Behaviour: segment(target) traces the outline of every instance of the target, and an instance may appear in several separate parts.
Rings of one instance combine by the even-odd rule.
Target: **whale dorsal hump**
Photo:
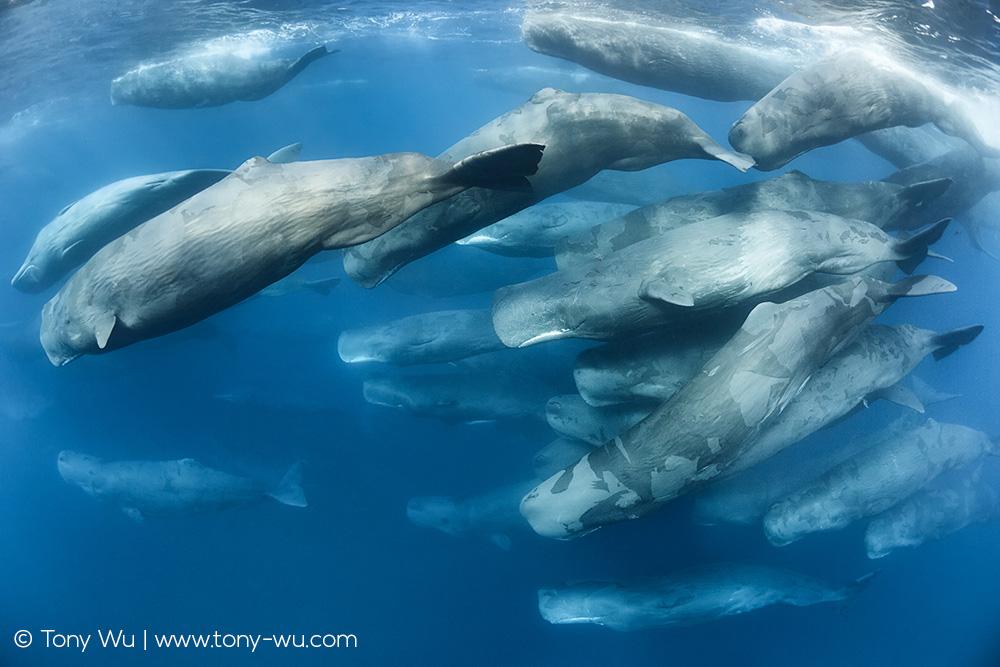
[[[646,300],[654,300],[678,306],[687,307],[694,307],[694,297],[687,289],[664,279],[658,278],[642,282],[639,291],[639,296]]]
[[[539,103],[556,97],[563,94],[563,91],[552,87],[546,87],[535,93],[529,100],[533,103]]]
[[[112,313],[106,313],[98,318],[94,323],[94,335],[98,346],[101,350],[105,349],[107,345],[113,330],[117,322],[117,317]]]
[[[270,164],[266,158],[259,156],[255,156],[247,160],[236,169],[232,174],[239,176],[245,176],[255,169],[265,165]]]

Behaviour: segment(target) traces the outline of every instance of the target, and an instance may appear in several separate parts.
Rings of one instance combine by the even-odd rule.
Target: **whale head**
[[[94,457],[69,450],[63,450],[58,454],[57,463],[58,471],[65,482],[78,486],[90,495],[99,496],[103,494],[105,490],[104,477],[101,473],[101,461]]]
[[[28,257],[11,280],[11,285],[16,289],[23,292],[32,293],[38,292],[42,290],[47,286],[44,281],[42,269],[35,262],[33,258]]]
[[[412,498],[407,504],[407,518],[416,525],[435,529],[448,534],[455,535],[462,531],[460,510],[458,506],[454,500],[447,497],[434,496]]]
[[[45,352],[51,363],[56,366],[63,366],[84,354],[98,354],[107,347],[117,320],[115,316],[96,305],[77,298],[75,290],[65,287],[43,307],[40,331],[40,341]]]
[[[363,386],[363,397],[370,404],[395,408],[405,408],[414,406],[413,398],[405,391],[405,387],[391,378],[371,378],[364,381]]]
[[[346,363],[362,363],[386,361],[384,335],[379,327],[367,327],[358,329],[345,330],[339,335],[337,343],[337,351],[341,360]]]
[[[554,624],[580,624],[615,625],[615,620],[627,610],[620,599],[619,588],[612,584],[592,583],[594,584],[580,584],[558,588],[543,588],[538,591],[538,606],[540,614],[547,622]]]
[[[757,168],[766,171],[776,169],[786,164],[809,148],[809,140],[804,134],[795,132],[799,126],[805,124],[806,119],[798,116],[796,111],[783,108],[779,102],[783,97],[777,96],[772,100],[770,95],[746,111],[731,128],[728,137],[730,145],[738,151],[752,157]]]
[[[33,293],[42,291],[53,285],[57,280],[86,259],[84,252],[85,244],[70,231],[76,226],[81,217],[90,208],[80,200],[67,205],[47,224],[38,233],[22,265],[10,282],[12,286],[22,292]]]

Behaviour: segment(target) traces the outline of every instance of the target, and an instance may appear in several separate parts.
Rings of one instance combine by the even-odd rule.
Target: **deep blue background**
[[[410,525],[405,502],[414,495],[466,495],[529,477],[531,454],[551,437],[542,426],[441,424],[364,404],[359,390],[365,371],[341,365],[334,346],[340,329],[430,309],[488,305],[489,294],[440,301],[402,295],[386,286],[366,291],[345,280],[328,298],[307,293],[249,301],[183,333],[54,370],[34,339],[43,298],[0,288],[4,399],[48,404],[36,419],[0,421],[0,665],[250,664],[244,651],[131,653],[93,650],[87,656],[11,647],[10,636],[19,628],[88,632],[109,627],[168,632],[355,632],[359,650],[257,654],[252,663],[607,665],[985,665],[999,662],[1000,579],[995,574],[1000,545],[995,524],[973,527],[942,541],[873,563],[864,558],[862,526],[773,549],[756,529],[695,527],[683,499],[648,519],[607,529],[572,543],[547,542],[524,531],[507,553],[484,541],[451,537]],[[35,123],[15,118],[0,131],[0,273],[14,274],[38,229],[67,203],[113,180],[137,174],[192,167],[230,167],[294,141],[304,142],[303,160],[410,150],[436,154],[484,123],[524,101],[535,89],[531,82],[503,90],[483,83],[474,70],[555,63],[513,40],[470,41],[371,31],[336,41],[341,53],[316,63],[288,86],[263,101],[202,110],[172,111],[111,107],[102,95],[103,77],[66,99],[53,82],[50,104]],[[620,634],[592,626],[549,626],[538,616],[534,592],[542,585],[582,579],[659,574],[696,562],[746,560],[785,566],[841,581],[879,569],[868,591],[848,605],[772,609],[699,627]],[[194,458],[218,468],[275,478],[296,458],[306,461],[307,511],[268,504],[224,513],[135,524],[59,480],[54,455],[65,447],[108,458]],[[884,319],[942,329],[983,322],[987,331],[975,344],[941,363],[926,362],[917,372],[938,389],[964,395],[932,410],[933,416],[1000,433],[996,402],[1000,323],[995,310],[999,265],[971,248],[957,224],[938,248],[957,262],[924,265],[959,284],[958,294],[898,303]],[[855,180],[885,176],[891,167],[852,142],[813,152],[790,165],[817,178]],[[588,90],[612,89],[681,108],[721,142],[745,104],[718,104],[592,78]],[[662,196],[726,186],[752,179],[718,163],[687,161],[663,167]],[[305,395],[318,409],[302,410],[226,404],[212,395],[251,384],[283,405]],[[880,404],[821,436],[833,442],[892,419],[900,409]],[[339,258],[302,269],[312,278],[340,273]],[[515,36],[516,16],[499,33]]]

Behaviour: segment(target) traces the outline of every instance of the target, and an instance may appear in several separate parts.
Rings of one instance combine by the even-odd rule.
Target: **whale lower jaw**
[[[373,356],[358,354],[360,355],[347,356],[340,354],[341,360],[345,363],[351,364],[375,362],[380,362],[383,360]]]
[[[561,339],[566,337],[566,334],[572,333],[572,329],[559,329],[539,334],[517,344],[516,347],[521,348],[548,341]]]
[[[498,244],[498,239],[484,235],[472,235],[459,240],[454,243],[457,245],[483,247],[492,246]]]

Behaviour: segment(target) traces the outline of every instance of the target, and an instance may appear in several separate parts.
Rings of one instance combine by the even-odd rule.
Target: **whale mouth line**
[[[489,244],[496,243],[497,239],[490,236],[480,234],[478,235],[473,235],[459,240],[455,242],[458,245],[466,245]]]
[[[564,337],[566,333],[571,333],[574,329],[566,328],[562,328],[541,333],[527,339],[519,343],[516,347],[520,348],[525,347],[539,343]]]
[[[367,402],[377,406],[392,408],[397,409],[401,409],[405,406],[401,403],[392,403],[388,402],[388,399],[383,400],[375,399],[371,399]]]
[[[39,286],[39,270],[37,266],[29,263],[24,263],[11,279],[10,284],[14,287],[20,289],[37,289]]]

